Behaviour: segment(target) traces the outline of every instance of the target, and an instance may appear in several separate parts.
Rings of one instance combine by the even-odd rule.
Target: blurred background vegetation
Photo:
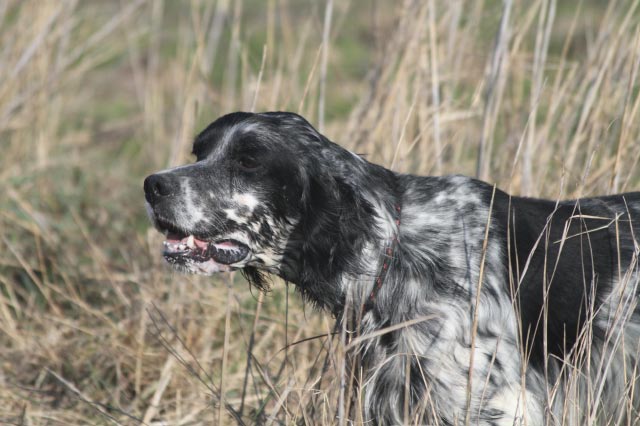
[[[480,177],[516,194],[562,198],[638,189],[640,148],[640,13],[637,1],[628,0],[397,0],[228,0],[206,1],[0,0],[0,423],[32,425],[75,424],[206,424],[219,422],[336,424],[337,383],[330,367],[341,352],[330,340],[319,338],[288,345],[332,330],[332,319],[304,307],[293,290],[278,282],[266,297],[248,289],[239,275],[202,278],[173,274],[159,257],[161,237],[149,226],[143,206],[142,179],[153,171],[188,161],[192,136],[216,117],[235,110],[289,110],[301,113],[333,140],[373,161],[403,172],[430,174],[461,173]]]

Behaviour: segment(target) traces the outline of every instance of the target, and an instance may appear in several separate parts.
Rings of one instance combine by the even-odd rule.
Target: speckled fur
[[[295,284],[307,300],[333,314],[350,335],[364,336],[390,326],[394,330],[364,340],[350,352],[360,368],[364,419],[374,424],[398,424],[417,419],[424,424],[520,425],[565,424],[635,424],[640,404],[635,382],[640,336],[640,313],[637,306],[638,289],[637,240],[640,193],[559,202],[513,197],[486,183],[462,176],[427,177],[399,174],[377,166],[329,141],[298,114],[279,113],[234,113],[218,119],[199,135],[193,148],[198,160],[195,164],[168,171],[183,189],[164,211],[151,212],[185,231],[209,235],[231,234],[251,247],[251,258],[241,265],[252,282],[265,287],[260,271],[274,273]],[[399,239],[384,284],[368,310],[362,311],[379,270],[384,248],[395,235]],[[246,171],[236,165],[247,154],[259,160],[259,167]],[[402,205],[401,226],[394,224],[392,211],[396,205]]]

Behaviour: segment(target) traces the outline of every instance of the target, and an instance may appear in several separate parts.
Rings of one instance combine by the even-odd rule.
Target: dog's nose
[[[145,198],[149,203],[153,204],[163,197],[171,195],[173,186],[169,177],[165,175],[161,174],[155,174],[147,177],[144,182],[144,186]]]

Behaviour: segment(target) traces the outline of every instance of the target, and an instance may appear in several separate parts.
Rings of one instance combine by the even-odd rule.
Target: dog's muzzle
[[[222,236],[218,238],[207,238],[195,235],[187,230],[181,224],[167,219],[161,210],[172,204],[174,208],[181,204],[180,197],[180,186],[178,181],[168,173],[153,174],[144,180],[145,199],[148,205],[148,213],[156,228],[166,236],[163,246],[163,255],[166,261],[178,269],[193,273],[210,274],[223,271],[229,271],[242,266],[240,263],[247,259],[250,253],[249,247],[240,241]]]

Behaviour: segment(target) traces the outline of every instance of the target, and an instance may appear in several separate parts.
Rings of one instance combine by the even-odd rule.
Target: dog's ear
[[[306,175],[302,186],[301,205],[301,223],[305,241],[316,241],[323,238],[329,238],[333,243],[337,239],[349,244],[356,242],[358,235],[368,235],[372,229],[366,230],[372,219],[373,209],[371,205],[354,185],[346,179],[326,172],[326,168],[318,167],[313,172]]]
[[[332,174],[331,167],[308,163],[300,172],[302,187],[299,228],[301,244],[300,251],[302,263],[300,273],[302,274],[301,281],[305,283],[302,290],[314,295],[310,299],[320,300],[321,305],[336,307],[343,300],[336,285],[338,274],[345,273],[357,274],[362,267],[356,262],[366,243],[374,233],[375,226],[373,208],[353,182],[336,173]]]

